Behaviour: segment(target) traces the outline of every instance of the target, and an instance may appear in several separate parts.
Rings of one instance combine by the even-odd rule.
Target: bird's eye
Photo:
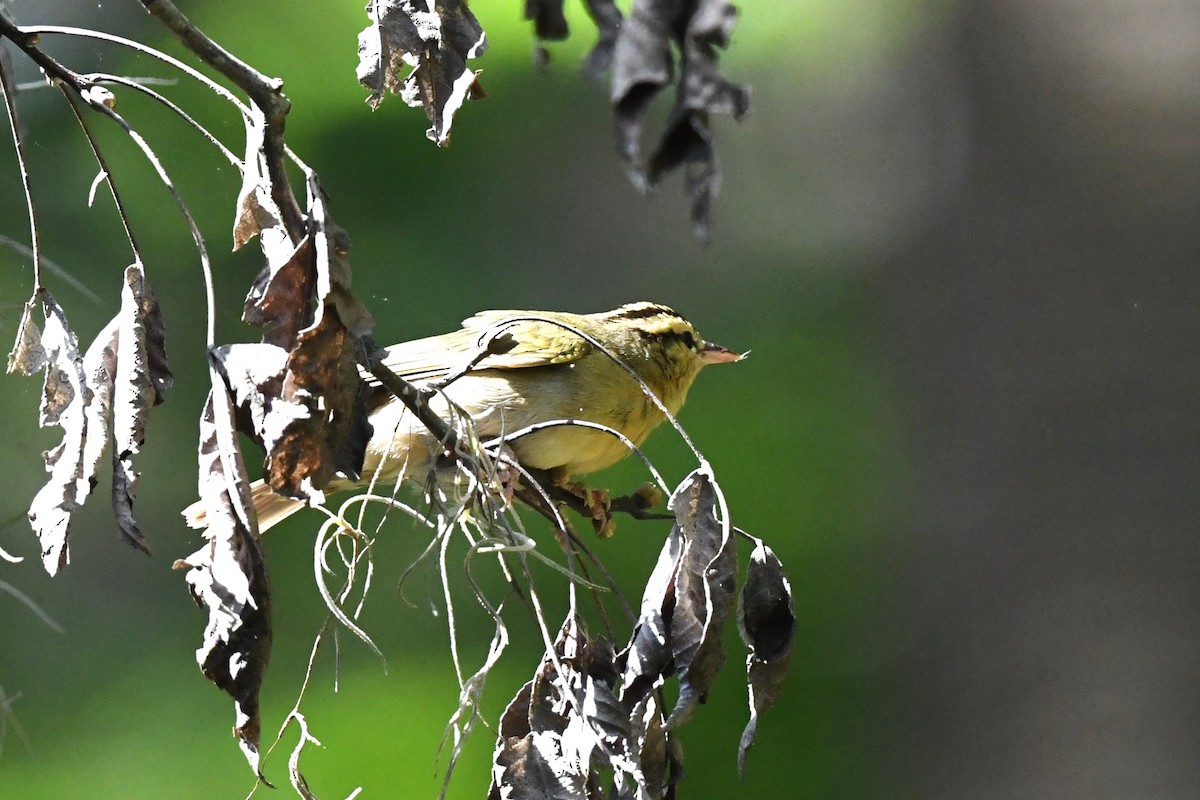
[[[689,331],[683,333],[682,338],[683,343],[690,349],[696,349],[696,341],[694,335]]]

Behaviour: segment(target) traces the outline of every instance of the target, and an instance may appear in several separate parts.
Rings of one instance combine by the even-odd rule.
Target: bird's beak
[[[709,342],[705,342],[699,352],[700,360],[704,365],[723,363],[736,362],[744,359],[748,353],[739,354],[719,345]]]

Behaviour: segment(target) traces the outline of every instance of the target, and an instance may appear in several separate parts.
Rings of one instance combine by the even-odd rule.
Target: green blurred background
[[[580,7],[567,8],[575,34],[539,72],[518,2],[472,4],[491,41],[481,80],[491,97],[461,110],[448,150],[426,142],[424,116],[391,97],[372,114],[354,77],[355,36],[366,20],[357,1],[312,11],[282,2],[180,4],[215,39],[287,85],[289,145],[321,174],[336,219],[352,235],[356,290],[373,311],[382,343],[445,331],[480,308],[605,309],[633,299],[656,299],[684,311],[710,339],[754,353],[745,364],[705,372],[682,419],[722,480],[736,523],[769,540],[792,575],[799,627],[791,678],[779,703],[762,721],[743,784],[734,765],[746,705],[737,644],[709,702],[683,732],[686,798],[1194,797],[1200,788],[1197,499],[1196,264],[1200,243],[1200,15],[1187,0],[1082,5],[1061,0],[746,3],[723,69],[755,90],[749,119],[713,121],[725,176],[709,247],[694,243],[678,177],[649,199],[635,194],[616,160],[605,90],[583,80],[576,69],[594,34]],[[96,122],[166,313],[175,389],[150,422],[137,512],[156,554],[149,560],[118,543],[102,484],[74,527],[71,566],[53,581],[42,574],[23,512],[42,480],[40,453],[58,438],[35,428],[38,381],[0,380],[10,490],[0,499],[0,547],[27,558],[0,573],[67,629],[59,636],[10,596],[0,593],[0,681],[25,736],[8,731],[0,764],[0,797],[243,797],[253,782],[231,736],[232,704],[201,677],[192,657],[204,622],[170,563],[198,545],[177,514],[194,496],[196,417],[205,387],[202,285],[195,252],[170,199],[124,135]],[[353,637],[342,635],[336,694],[332,648],[323,651],[304,709],[319,741],[302,763],[319,796],[436,797],[447,756],[437,746],[457,696],[435,576],[423,569],[396,591],[426,535],[400,525],[381,541],[365,624],[388,658],[388,671]],[[46,254],[102,298],[97,303],[53,276],[47,281],[86,340],[112,315],[128,254],[107,198],[85,207],[94,165],[60,98],[40,90],[20,96]],[[227,254],[237,174],[183,124],[126,91],[118,108],[157,149],[198,219],[215,256],[223,342],[255,338],[238,319],[245,287],[259,266],[256,248]],[[275,600],[275,647],[262,698],[267,741],[293,702],[324,607],[312,581],[312,513],[275,530],[266,542]],[[17,21],[88,25],[179,51],[133,3],[109,4],[8,2]],[[665,528],[628,521],[596,549],[633,593],[647,577]],[[164,74],[113,46],[46,35],[43,46],[79,71]],[[523,629],[489,683],[484,704],[492,719],[536,665],[537,639]],[[0,331],[11,337],[32,282],[27,260],[0,249]],[[460,762],[448,796],[481,797],[486,790],[492,734],[481,726]],[[187,81],[165,90],[239,151],[241,124]],[[14,160],[0,158],[0,235],[28,237]],[[672,479],[691,468],[682,447],[663,431],[648,449]],[[468,612],[461,631],[468,664],[483,657],[491,631]],[[620,465],[594,481],[621,489],[643,479],[634,465]],[[265,771],[283,785],[292,732]],[[561,610],[562,585],[546,572],[542,589]]]

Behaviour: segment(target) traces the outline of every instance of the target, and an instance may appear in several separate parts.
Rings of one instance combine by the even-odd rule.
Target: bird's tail
[[[303,501],[295,500],[274,492],[263,480],[256,480],[251,485],[251,499],[257,515],[260,533],[264,533],[272,527],[306,506]],[[206,509],[202,501],[198,501],[185,508],[182,513],[189,527],[200,529],[207,528]]]

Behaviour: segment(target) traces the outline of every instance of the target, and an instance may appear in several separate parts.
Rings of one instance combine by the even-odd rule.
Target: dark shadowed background
[[[754,352],[749,362],[704,373],[682,419],[719,474],[737,523],[770,541],[791,573],[800,628],[791,679],[778,706],[764,718],[741,785],[734,764],[745,704],[736,648],[708,704],[685,731],[685,798],[1194,798],[1200,791],[1200,502],[1194,489],[1200,444],[1200,223],[1200,7],[1188,0],[1077,3],[1064,0],[745,3],[724,70],[755,89],[749,119],[714,121],[725,176],[709,247],[693,242],[678,178],[648,200],[634,193],[615,158],[604,91],[576,75],[592,33],[581,8],[567,9],[577,35],[539,73],[518,4],[480,0],[472,7],[492,39],[481,79],[492,98],[465,106],[446,151],[424,140],[425,119],[393,98],[372,115],[354,78],[355,34],[366,23],[358,1],[309,12],[292,3],[180,3],[214,38],[287,84],[290,145],[321,174],[337,219],[353,238],[357,291],[375,313],[381,342],[442,332],[481,307],[597,309],[653,298],[683,310],[710,339]],[[25,737],[8,728],[0,764],[0,795],[7,797],[243,797],[252,780],[231,737],[231,704],[194,667],[203,621],[170,563],[198,545],[176,513],[194,497],[196,419],[205,385],[201,283],[195,253],[170,199],[124,137],[97,121],[164,306],[176,389],[150,421],[138,513],[156,554],[150,560],[118,544],[102,487],[75,528],[72,565],[53,581],[43,576],[23,512],[42,479],[40,452],[58,440],[35,427],[38,382],[0,379],[8,489],[0,502],[0,546],[27,559],[0,572],[67,629],[59,636],[10,596],[0,593],[0,683]],[[321,797],[434,797],[440,785],[438,743],[457,696],[435,580],[425,572],[396,589],[424,536],[400,525],[377,549],[379,572],[364,622],[388,657],[388,671],[351,636],[342,636],[336,694],[332,650],[323,654],[305,709],[322,747],[306,754],[306,774]],[[52,276],[48,284],[87,340],[112,316],[127,254],[108,199],[85,207],[94,166],[57,95],[40,90],[20,96],[47,255],[101,297],[96,302]],[[119,108],[161,153],[216,253],[223,341],[254,337],[237,319],[258,253],[226,254],[237,175],[170,115],[123,92]],[[264,729],[274,731],[292,704],[323,607],[312,580],[312,514],[271,533],[267,544],[276,601],[275,651],[264,691]],[[78,23],[151,41],[179,53],[133,3],[26,2],[7,3],[18,22]],[[633,591],[647,576],[664,529],[625,521],[616,538],[595,547]],[[117,47],[44,36],[43,46],[79,70],[162,74]],[[11,338],[32,281],[27,260],[0,249],[0,332]],[[536,639],[525,631],[493,677],[485,700],[494,716],[535,665]],[[449,796],[482,797],[493,734],[481,728],[460,765]],[[0,235],[28,239],[14,159],[0,159]],[[191,84],[167,88],[239,151],[241,125]],[[649,449],[675,480],[690,467],[680,448],[664,431]],[[481,659],[490,632],[466,620],[467,655]],[[594,482],[625,489],[643,478],[624,464]],[[267,775],[286,783],[286,757],[273,755]]]

